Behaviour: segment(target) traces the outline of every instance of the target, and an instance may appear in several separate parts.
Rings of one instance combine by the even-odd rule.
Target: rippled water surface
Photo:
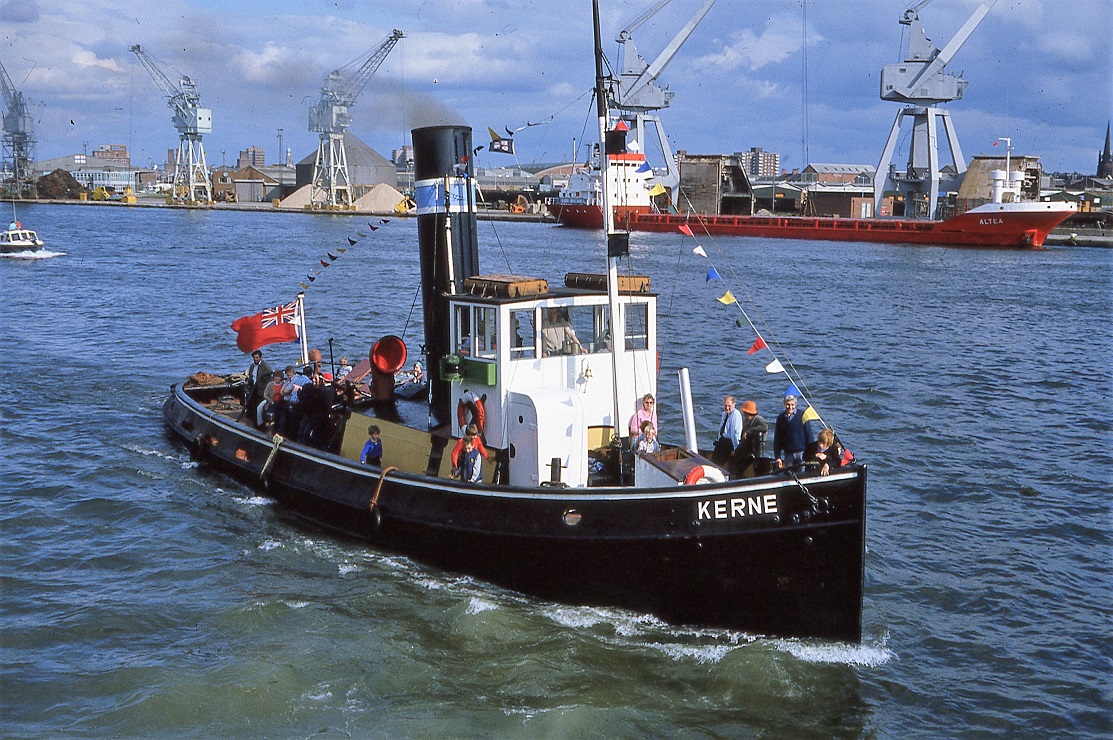
[[[421,337],[414,222],[393,220],[373,233],[359,217],[39,205],[19,214],[62,257],[0,261],[5,321],[0,413],[0,733],[9,736],[323,735],[694,736],[1109,736],[1111,725],[1110,430],[1113,252],[1086,248],[1018,252],[726,239],[701,241],[726,283],[705,283],[706,264],[681,235],[633,235],[633,270],[649,274],[660,297],[662,424],[666,438],[680,436],[675,369],[690,366],[702,439],[710,439],[725,392],[753,399],[771,419],[786,381],[763,371],[768,354],[745,355],[754,335],[735,326],[738,311],[713,301],[728,286],[802,374],[817,405],[870,470],[864,645],[850,646],[673,627],[636,613],[553,605],[433,569],[305,526],[250,488],[192,462],[163,429],[159,410],[170,384],[195,371],[226,372],[247,367],[228,326],[233,319],[292,299],[308,272],[355,239],[307,293],[310,343],[358,358],[383,333],[402,333],[414,349]],[[567,270],[600,270],[602,250],[595,235],[533,224],[479,224],[483,271],[535,275],[559,283]],[[294,359],[293,344],[266,348],[272,366]]]

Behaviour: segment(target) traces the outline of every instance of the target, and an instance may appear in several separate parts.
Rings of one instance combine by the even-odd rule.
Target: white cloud
[[[71,60],[78,68],[97,68],[119,73],[123,71],[118,62],[114,59],[101,59],[92,51],[85,49],[79,49],[73,53]]]
[[[718,52],[705,55],[695,60],[694,65],[703,70],[720,69],[726,71],[732,71],[742,68],[752,71],[760,69],[768,65],[782,62],[800,50],[803,45],[801,26],[798,20],[780,16],[768,20],[764,29],[757,33],[750,29],[745,28],[735,33],[730,43],[721,43]],[[808,40],[809,45],[823,41],[819,33],[811,33]]]

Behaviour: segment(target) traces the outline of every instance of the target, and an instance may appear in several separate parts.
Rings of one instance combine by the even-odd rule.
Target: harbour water
[[[844,645],[669,626],[642,614],[543,603],[307,527],[255,490],[196,463],[164,432],[159,410],[171,384],[198,370],[225,373],[247,367],[228,325],[236,318],[292,299],[309,272],[320,272],[306,296],[310,344],[357,359],[379,335],[401,333],[413,351],[421,344],[415,223],[342,216],[40,205],[21,208],[20,218],[62,256],[34,261],[0,259],[5,318],[0,381],[0,734],[7,736],[617,736],[812,737],[997,736],[1106,737],[1112,732],[1110,540],[1113,251],[1081,248],[1007,252],[741,239],[700,240],[725,282],[706,282],[708,263],[690,252],[697,241],[678,235],[633,235],[633,270],[649,274],[660,297],[660,417],[665,439],[681,440],[675,369],[690,367],[702,441],[709,442],[725,392],[753,399],[771,422],[787,382],[764,371],[769,353],[746,354],[754,334],[734,325],[739,311],[714,301],[729,287],[757,322],[765,316],[823,414],[870,470],[864,644]],[[482,269],[560,279],[566,271],[602,269],[600,237],[544,224],[479,223]],[[264,348],[275,367],[294,359],[293,344]]]

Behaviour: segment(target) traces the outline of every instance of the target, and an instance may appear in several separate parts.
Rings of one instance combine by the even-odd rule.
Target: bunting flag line
[[[337,251],[342,254],[346,252],[348,248],[337,248]]]
[[[643,162],[643,164],[635,170],[638,173],[642,173],[651,171],[652,167],[647,162]]]
[[[298,340],[297,319],[297,301],[265,310],[252,316],[241,317],[232,323],[231,327],[237,334],[237,345],[241,351],[246,353],[267,345],[275,343],[294,342]]]
[[[713,280],[721,280],[720,276],[716,269],[713,266],[708,272],[706,276],[706,282],[709,282]]]
[[[365,238],[369,235],[361,232],[357,232],[357,236],[361,239]]]
[[[815,420],[817,421],[821,419],[820,418],[819,414],[815,411],[814,407],[809,405],[803,412],[802,417],[802,421],[805,423]]]
[[[658,182],[649,190],[648,194],[650,197],[654,197],[665,194],[667,192],[665,188],[662,184]]]
[[[702,246],[697,245],[692,251],[696,255],[707,258],[708,256]]]
[[[759,336],[754,342],[747,352],[747,356],[753,354],[763,349],[767,349],[767,345],[761,336]]]
[[[369,227],[372,232],[376,231],[379,227],[378,226],[370,225],[369,223]]]
[[[780,373],[784,372],[784,368],[779,360],[774,360],[766,366],[765,369],[767,373],[773,374]]]
[[[334,261],[338,259],[339,255],[335,255],[330,252],[331,253],[327,253],[328,257],[329,257],[330,261]]]
[[[727,290],[725,294],[721,297],[716,300],[725,305],[729,305],[736,304],[737,302],[731,291]]]
[[[679,231],[683,234],[690,236],[694,236],[692,229],[686,224],[679,225]],[[707,256],[703,252],[701,256]]]
[[[326,260],[322,259],[318,261],[320,261],[321,266],[326,268],[330,266],[330,263],[325,261]]]
[[[298,284],[304,289],[302,290],[308,290],[309,286],[309,285],[303,282]]]
[[[802,398],[802,395],[793,382],[785,391],[784,394],[785,396],[792,395],[798,398]]]
[[[347,238],[347,239],[351,247],[358,243],[358,241],[350,237]]]

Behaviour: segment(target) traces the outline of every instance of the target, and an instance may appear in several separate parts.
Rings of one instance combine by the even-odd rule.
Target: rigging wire
[[[807,166],[810,162],[809,142],[808,85],[808,46],[807,23],[807,0],[802,0],[803,11],[802,16],[802,144],[803,166]]]
[[[755,333],[764,341],[776,361],[781,363],[781,372],[800,390],[803,397],[813,407],[819,420],[825,427],[830,426],[821,416],[809,388],[800,373],[788,357],[788,353],[781,344],[768,321],[764,316],[745,283],[736,272],[716,239],[709,231],[701,218],[696,215],[694,223],[702,228],[703,234],[710,242],[714,250],[720,257],[735,285],[739,286],[765,331],[761,331],[736,297],[734,304]],[[690,200],[682,189],[678,189],[688,206],[689,213],[697,214]]]

